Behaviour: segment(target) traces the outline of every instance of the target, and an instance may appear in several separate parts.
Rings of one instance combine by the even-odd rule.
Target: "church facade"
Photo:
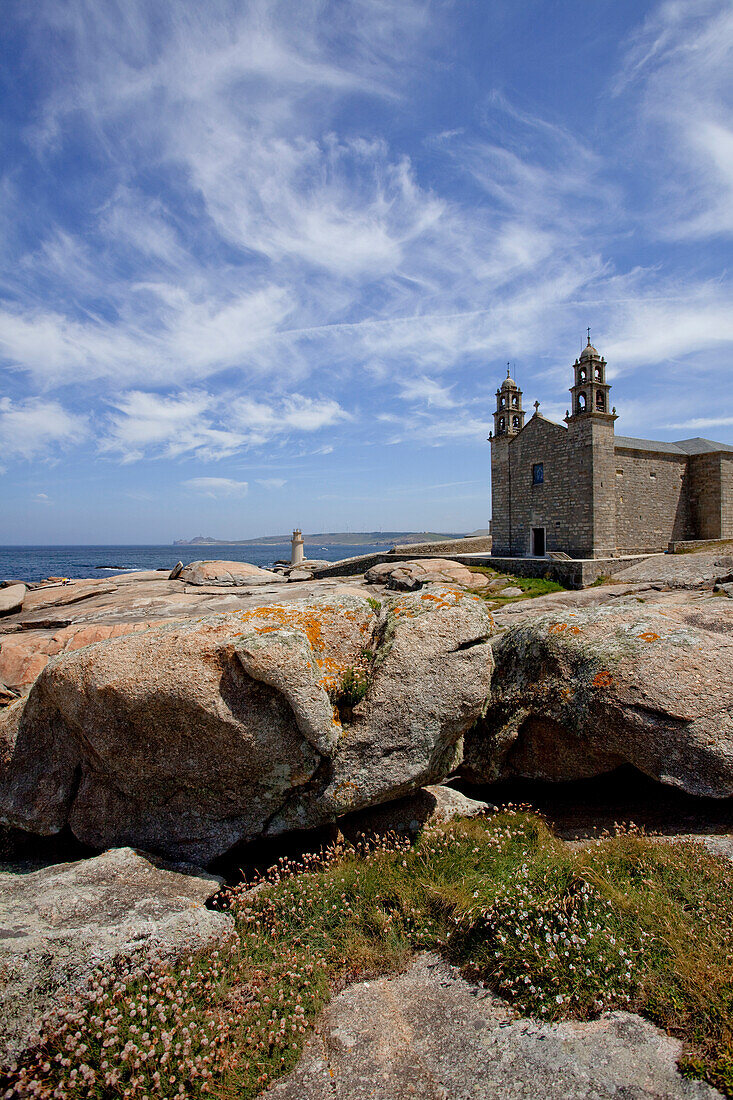
[[[733,538],[733,447],[701,438],[668,443],[615,435],[616,410],[609,407],[610,387],[606,380],[606,362],[589,341],[575,364],[570,408],[562,425],[543,417],[536,402],[534,415],[525,423],[523,394],[509,374],[498,389],[491,446],[493,556],[524,557],[562,553],[574,558],[602,558],[667,550],[670,541]]]

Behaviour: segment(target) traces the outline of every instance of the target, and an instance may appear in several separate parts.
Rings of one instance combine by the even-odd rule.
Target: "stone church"
[[[589,342],[575,363],[571,410],[561,425],[543,417],[536,402],[534,415],[526,423],[521,391],[508,372],[498,391],[491,450],[493,555],[514,557],[543,556],[556,552],[575,558],[602,558],[667,550],[670,541],[733,538],[733,447],[698,437],[671,443],[615,435],[616,408],[609,408],[610,385],[606,382],[606,361]]]

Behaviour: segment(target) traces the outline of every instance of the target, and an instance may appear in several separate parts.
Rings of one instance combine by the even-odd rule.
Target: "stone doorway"
[[[537,557],[545,557],[546,529],[543,527],[533,527],[531,530],[531,555]]]

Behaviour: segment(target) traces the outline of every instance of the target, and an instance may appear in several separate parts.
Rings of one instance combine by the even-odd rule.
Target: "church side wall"
[[[721,466],[721,538],[733,538],[733,454],[723,452],[720,456]]]
[[[721,453],[712,452],[694,455],[690,457],[690,495],[692,522],[692,539],[718,539],[723,537],[723,495]]]
[[[686,456],[653,452],[645,452],[615,447],[616,536],[618,552],[630,554],[647,552],[666,551],[669,542],[694,537],[690,522],[688,460]]]

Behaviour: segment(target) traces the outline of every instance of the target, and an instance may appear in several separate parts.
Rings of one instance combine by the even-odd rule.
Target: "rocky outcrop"
[[[733,610],[727,600],[712,597],[694,604],[648,606],[631,597],[629,602],[620,601],[543,616],[512,627],[493,646],[496,666],[488,712],[466,739],[463,775],[479,783],[512,776],[563,781],[598,775],[627,762],[653,778],[699,796],[726,797],[733,794]]]
[[[0,616],[15,614],[22,610],[23,604],[26,594],[26,588],[25,584],[19,583],[0,589]]]
[[[0,674],[7,685],[17,692],[21,692],[30,686],[52,657],[62,652],[75,650],[98,641],[119,637],[146,629],[152,624],[145,622],[133,623],[83,623],[67,626],[54,631],[26,630],[0,637]]]
[[[683,1079],[676,1066],[683,1046],[637,1015],[618,1011],[589,1022],[566,1021],[552,1024],[516,1018],[507,1004],[484,988],[469,984],[436,955],[423,953],[401,974],[353,984],[338,994],[328,1006],[293,1073],[263,1094],[263,1100],[415,1100],[505,1100],[569,1100],[714,1100],[722,1095],[706,1083]]]
[[[95,967],[139,959],[143,955],[166,959],[222,941],[233,926],[231,916],[205,908],[205,903],[220,889],[220,878],[200,872],[162,867],[127,847],[81,861],[51,866],[29,873],[0,873],[0,1062],[5,1063],[36,1041],[42,1016],[58,1004],[64,995],[83,991]]]
[[[366,571],[365,578],[368,583],[380,583],[393,590],[415,591],[430,583],[443,584],[454,584],[474,588],[484,588],[488,582],[484,575],[471,572],[467,567],[457,562],[438,558],[391,563],[391,562],[375,565]]]
[[[733,554],[719,551],[675,554],[658,554],[652,555],[615,573],[613,578],[617,581],[632,582],[644,581],[681,589],[699,586],[710,586],[720,579],[733,579]]]
[[[257,567],[245,562],[215,561],[196,561],[184,566],[177,575],[177,579],[192,585],[209,586],[252,586],[279,582],[283,579],[277,574]]]
[[[457,818],[471,818],[495,809],[488,802],[470,798],[450,786],[432,785],[421,789],[402,799],[387,803],[348,815],[339,820],[339,828],[347,840],[354,841],[360,836],[384,836],[391,833],[415,836],[426,828],[451,821]]]
[[[132,844],[173,857],[206,863],[241,840],[324,824],[349,811],[396,798],[447,776],[460,758],[463,734],[478,718],[489,690],[492,664],[490,645],[491,621],[480,599],[453,589],[403,597],[377,612],[373,601],[348,593],[167,624],[63,654],[48,663],[25,700],[0,711],[0,735],[9,761],[0,784],[0,816],[11,825],[47,836],[69,823],[76,837],[96,848]]]

